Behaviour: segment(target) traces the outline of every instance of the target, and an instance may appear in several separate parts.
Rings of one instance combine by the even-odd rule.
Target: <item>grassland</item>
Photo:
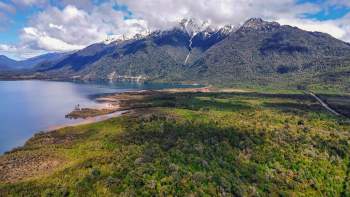
[[[350,190],[350,124],[346,118],[334,116],[324,109],[315,99],[310,96],[296,92],[292,94],[242,92],[238,93],[150,92],[141,92],[108,97],[126,98],[119,103],[122,107],[135,110],[126,115],[98,123],[66,128],[48,133],[40,133],[27,142],[25,146],[0,157],[0,196],[350,196]]]

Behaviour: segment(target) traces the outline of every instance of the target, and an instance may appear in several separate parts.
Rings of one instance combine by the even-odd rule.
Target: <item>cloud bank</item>
[[[14,46],[0,45],[0,52],[7,50],[17,54],[32,54],[53,51],[63,52],[80,49],[90,44],[104,40],[110,35],[133,34],[149,29],[153,30],[169,28],[183,18],[193,18],[208,22],[215,26],[230,24],[238,26],[251,17],[260,17],[266,20],[276,21],[311,31],[319,31],[328,33],[339,39],[350,41],[350,14],[337,19],[327,20],[320,20],[305,17],[306,15],[315,14],[325,11],[329,6],[350,6],[349,0],[332,0],[321,3],[300,3],[296,0],[201,0],[194,1],[180,0],[105,0],[101,4],[91,0],[66,0],[58,1],[54,4],[44,0],[12,0],[11,3],[0,3],[0,16],[10,16],[15,14],[17,9],[24,10],[29,7],[37,7],[41,8],[38,12],[31,16],[26,26],[21,30],[19,43]],[[28,53],[31,49],[33,53]]]

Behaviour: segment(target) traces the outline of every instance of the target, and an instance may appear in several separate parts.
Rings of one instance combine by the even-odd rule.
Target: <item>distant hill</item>
[[[177,27],[164,31],[159,31],[137,36],[133,38],[112,40],[107,43],[98,43],[76,52],[67,55],[59,60],[44,62],[35,68],[35,72],[48,78],[59,79],[96,80],[114,81],[121,80],[134,80],[210,84],[226,86],[233,86],[238,84],[285,86],[304,88],[311,86],[323,86],[328,85],[349,88],[350,58],[350,45],[323,33],[305,31],[298,28],[254,18],[247,21],[240,27],[227,26],[215,29],[204,23],[198,23],[194,20],[183,20]]]
[[[18,61],[11,59],[3,55],[0,55],[0,70],[9,70],[28,69],[32,69],[36,66],[39,66],[44,63],[53,62],[62,58],[67,54],[64,53],[50,53],[46,54],[27,59]]]
[[[15,67],[16,63],[17,63],[16,61],[9,58],[3,55],[0,55],[0,70],[8,70],[14,67]]]

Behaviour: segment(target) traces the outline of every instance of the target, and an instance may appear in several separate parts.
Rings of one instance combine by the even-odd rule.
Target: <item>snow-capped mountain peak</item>
[[[242,30],[251,30],[255,31],[268,30],[281,27],[280,26],[280,24],[276,22],[272,22],[264,21],[263,19],[259,18],[252,18],[248,20],[239,28]]]
[[[182,19],[180,23],[181,28],[185,31],[191,36],[193,36],[199,33],[200,32],[206,31],[206,30],[210,29],[210,25],[208,21],[201,21],[194,19],[190,18],[192,19]]]
[[[146,37],[151,34],[151,31],[147,30],[148,31],[138,32],[140,33],[129,34],[115,35],[111,35],[107,36],[107,38],[102,42],[107,45],[108,44],[121,42],[130,40],[134,40],[141,39],[145,37]]]
[[[203,21],[191,18],[184,18],[179,22],[177,26],[173,27],[174,28],[180,28],[180,29],[188,34],[190,38],[194,38],[197,34],[202,33],[205,37],[209,37],[213,35],[215,33],[219,33],[226,36],[237,29],[236,26],[231,25],[227,25],[219,27],[212,26],[208,21]],[[119,43],[124,41],[141,39],[146,37],[150,35],[162,34],[162,32],[166,31],[159,30],[153,31],[147,30],[141,32],[116,35],[110,35],[102,42],[107,45],[113,43]]]
[[[236,29],[237,31],[237,27],[232,25],[226,25],[222,27],[219,29],[219,31],[220,33],[226,35],[227,35],[235,31]]]

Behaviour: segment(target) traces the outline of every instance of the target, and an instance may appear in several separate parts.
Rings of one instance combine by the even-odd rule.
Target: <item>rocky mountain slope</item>
[[[223,41],[210,48],[192,65],[186,70],[187,76],[191,76],[194,80],[206,82],[223,84],[224,83],[244,81],[253,81],[257,83],[265,83],[285,81],[290,78],[292,83],[296,80],[308,80],[322,73],[333,72],[346,68],[350,52],[350,45],[342,41],[336,39],[327,34],[316,32],[309,32],[290,26],[283,26],[274,22],[267,22],[260,19],[250,19],[245,24]]]
[[[126,79],[166,81],[175,81],[183,78],[184,66],[191,65],[207,50],[214,45],[226,38],[231,31],[230,26],[215,30],[204,24],[199,25],[192,20],[183,20],[179,25],[171,29],[164,31],[156,31],[149,34],[130,39],[122,40],[117,40],[113,42],[104,43],[97,43],[70,55],[61,61],[42,65],[37,71],[44,73],[52,77],[59,78],[63,76],[75,79],[88,80],[115,80]]]
[[[254,18],[247,21],[240,27],[233,27],[229,25],[221,28],[213,28],[206,23],[199,23],[192,19],[183,20],[176,26],[170,30],[150,32],[130,38],[117,39],[95,44],[71,54],[60,60],[43,63],[34,71],[45,77],[57,79],[98,80],[130,80],[178,82],[189,82],[229,86],[237,84],[269,85],[278,84],[285,86],[303,87],[312,84],[320,85],[331,84],[348,84],[349,73],[350,45],[334,38],[327,34],[316,32],[310,32],[286,25],[281,25],[275,22],[268,22],[261,19]]]

